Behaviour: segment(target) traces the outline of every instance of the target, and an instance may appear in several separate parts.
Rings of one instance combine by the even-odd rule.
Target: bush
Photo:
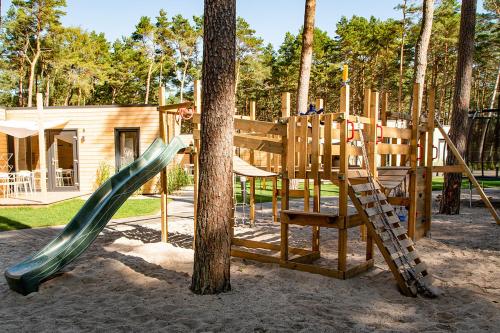
[[[113,172],[113,167],[106,161],[101,161],[96,172],[96,177],[93,185],[94,191],[98,188],[108,180],[111,176]]]
[[[170,194],[180,189],[185,186],[192,184],[191,178],[184,170],[180,165],[176,165],[168,170],[167,175],[167,193]]]

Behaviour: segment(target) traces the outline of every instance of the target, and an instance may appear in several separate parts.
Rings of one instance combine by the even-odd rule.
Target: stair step
[[[281,213],[285,215],[285,218],[282,222],[284,223],[300,225],[309,226],[317,226],[339,228],[339,216],[337,215],[315,212],[308,212],[293,210],[285,210]]]
[[[366,183],[351,185],[353,189],[356,193],[367,192],[374,192],[373,188],[375,188],[375,192],[376,190],[380,190],[380,186],[376,183],[374,182],[373,184],[369,183]]]
[[[366,214],[370,217],[384,213],[391,212],[394,210],[392,206],[389,204],[385,204],[381,205],[375,204],[377,206],[366,208],[365,209]]]
[[[380,201],[386,201],[387,199],[387,197],[382,193],[375,193],[377,194],[373,194],[361,196],[358,197],[359,201],[364,205]]]

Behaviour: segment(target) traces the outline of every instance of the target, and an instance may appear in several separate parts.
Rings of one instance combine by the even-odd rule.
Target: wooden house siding
[[[67,124],[60,128],[77,130],[78,138],[80,190],[84,192],[92,192],[95,188],[96,173],[101,162],[106,162],[115,170],[115,128],[140,128],[140,135],[139,154],[143,153],[159,134],[158,123],[158,112],[155,106],[107,106],[97,107],[80,107],[48,108],[43,110],[44,120],[59,119],[68,120]],[[35,120],[37,115],[35,108],[29,108],[17,109],[7,109],[6,120]],[[7,145],[5,136],[0,136],[0,152],[7,151]],[[144,189],[144,193],[151,193],[155,186],[151,181]],[[38,149],[33,149],[35,162],[38,158]]]

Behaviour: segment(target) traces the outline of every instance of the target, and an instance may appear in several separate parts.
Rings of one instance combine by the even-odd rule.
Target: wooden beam
[[[286,136],[287,126],[283,124],[253,120],[248,120],[236,118],[234,120],[234,129],[246,132],[257,133],[261,135],[273,135]]]
[[[498,225],[500,225],[500,218],[498,214],[486,195],[484,191],[478,182],[465,162],[455,146],[439,122],[436,122],[436,125],[440,131],[448,146],[454,155],[456,159],[463,168],[464,172],[474,186],[480,195],[484,203],[488,209]]]
[[[426,168],[425,191],[425,221],[424,223],[425,233],[429,232],[431,228],[432,214],[432,182],[433,160],[433,150],[435,113],[435,88],[431,87],[429,93],[429,100],[427,120],[427,145]]]
[[[160,222],[161,224],[161,238],[162,242],[168,242],[168,205],[167,190],[168,186],[167,173],[167,168],[163,168],[160,173],[160,192],[161,218]],[[168,142],[167,131],[168,133],[167,127],[166,114],[160,111],[159,116],[159,128],[160,138],[166,143]],[[159,101],[160,109],[164,106],[165,100],[165,87],[161,86],[159,89]]]
[[[40,189],[43,201],[45,201],[47,197],[47,188],[46,177],[47,173],[46,156],[46,147],[45,132],[43,118],[43,96],[41,93],[37,93],[36,96],[37,113],[38,123],[39,156],[40,176]]]
[[[415,83],[413,87],[412,123],[412,136],[410,142],[411,146],[410,165],[412,172],[410,176],[409,196],[411,201],[408,217],[408,235],[411,239],[415,239],[415,232],[417,208],[417,193],[416,189],[417,181],[417,175],[416,171],[418,163],[417,156],[419,154],[417,145],[419,136],[418,128],[419,120],[420,100],[420,83]]]
[[[349,86],[347,82],[341,87],[340,100],[340,112],[343,113],[344,120],[339,124],[340,130],[340,150],[339,173],[341,177],[339,177],[339,215],[342,220],[343,218],[342,224],[345,226],[348,213],[348,175],[349,167],[348,162],[347,123],[347,119],[349,119],[349,113],[350,109],[349,100],[350,102]],[[339,229],[338,248],[338,271],[345,272],[347,265],[347,228]]]

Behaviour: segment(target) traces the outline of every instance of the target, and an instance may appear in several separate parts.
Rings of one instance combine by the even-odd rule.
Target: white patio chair
[[[33,183],[34,181],[32,172],[27,170],[21,170],[15,174],[15,180],[18,191],[24,191],[25,194],[29,194],[27,193],[33,194],[33,187],[34,189]]]

